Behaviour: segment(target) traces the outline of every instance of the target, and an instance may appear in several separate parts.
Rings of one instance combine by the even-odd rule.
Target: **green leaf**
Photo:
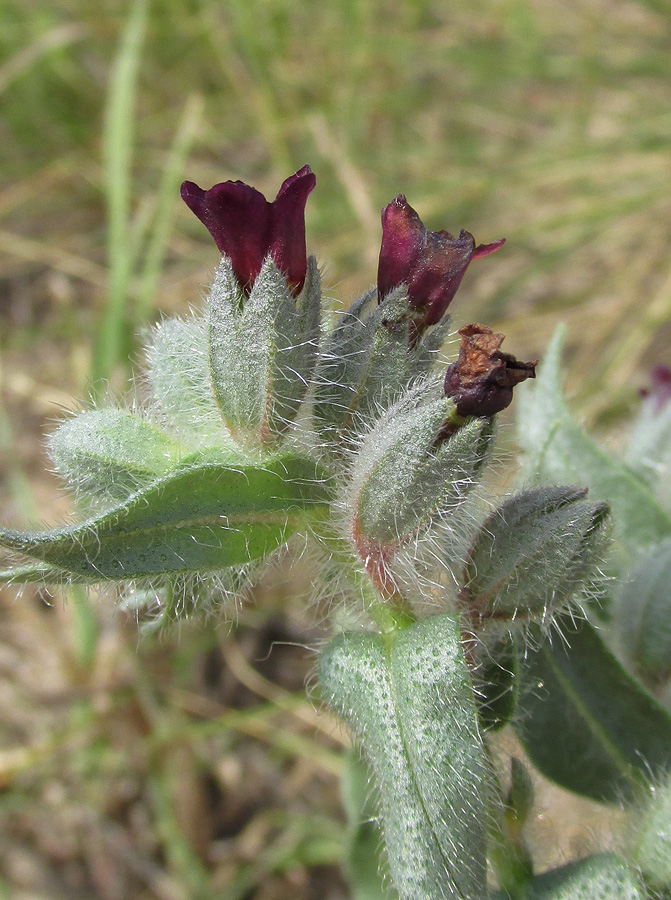
[[[534,383],[528,382],[518,388],[518,439],[526,454],[524,470],[528,478],[541,482],[561,482],[587,486],[590,490],[590,499],[604,500],[611,504],[614,515],[616,533],[621,536],[624,547],[631,551],[658,541],[671,533],[671,516],[659,503],[648,486],[630,469],[603,452],[572,419],[564,402],[561,385],[561,353],[565,330],[559,328],[546,352]]]
[[[60,474],[79,491],[112,499],[121,500],[174,467],[182,449],[154,425],[127,410],[110,408],[86,411],[64,422],[51,436],[49,442],[50,455]]]
[[[671,673],[671,540],[666,540],[645,554],[623,585],[619,594],[615,619],[620,640],[628,659],[634,665],[636,673],[653,682],[667,678]]]
[[[645,900],[646,894],[635,871],[613,853],[606,853],[588,857],[547,872],[532,879],[526,886],[526,900]]]
[[[671,718],[644,688],[625,671],[607,648],[592,625],[584,620],[574,624],[566,614],[556,620],[565,639],[545,640],[535,650],[528,648],[520,670],[519,714],[516,729],[529,757],[544,775],[567,789],[603,802],[616,802],[668,769],[671,762]],[[539,630],[531,634],[531,645],[542,640]]]
[[[402,900],[435,900],[439,897],[479,900],[486,894],[487,769],[478,728],[470,678],[461,649],[459,626],[453,617],[444,615],[429,618],[387,635],[352,633],[342,635],[329,643],[320,660],[320,681],[325,698],[353,729],[372,763],[380,799],[383,830],[392,877]]]
[[[503,727],[512,718],[517,703],[518,659],[513,637],[507,632],[495,640],[488,643],[485,637],[476,644],[473,672],[474,691],[478,712],[480,726],[483,731],[496,731]]]
[[[114,508],[81,524],[41,533],[0,530],[0,546],[76,575],[98,580],[131,578],[169,572],[206,571],[245,563],[265,555],[280,545],[313,514],[318,513],[331,499],[326,471],[311,461],[292,453],[269,458],[264,465],[241,464],[234,467],[219,459],[200,459],[161,478]]]

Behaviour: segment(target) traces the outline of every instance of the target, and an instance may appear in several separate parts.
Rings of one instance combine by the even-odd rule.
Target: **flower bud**
[[[515,619],[543,615],[548,609],[557,610],[580,588],[592,572],[604,553],[609,515],[608,504],[584,500],[586,491],[571,487],[541,487],[510,498],[482,524],[470,548],[465,568],[460,599],[471,615],[487,618]]]
[[[454,415],[454,403],[439,395],[439,386],[434,382],[411,390],[381,417],[362,443],[354,464],[348,492],[352,509],[351,529],[353,541],[362,558],[387,555],[434,518],[461,503],[476,482],[493,443],[493,426],[491,420],[474,420],[465,424]]]

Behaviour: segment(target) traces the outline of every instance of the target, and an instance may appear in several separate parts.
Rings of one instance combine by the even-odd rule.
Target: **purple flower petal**
[[[506,240],[504,237],[491,243],[477,246],[474,251],[472,256],[472,260],[478,259],[494,252],[502,247]]]
[[[407,202],[406,197],[400,193],[382,212],[382,227],[383,231],[378,270],[378,295],[380,300],[400,284],[407,284],[410,276],[420,259],[424,244],[425,229],[418,214]]]
[[[316,178],[309,166],[305,166],[283,183],[271,208],[272,217],[271,234],[268,249],[279,268],[286,277],[292,291],[296,296],[302,289],[306,275],[305,207],[309,195],[316,185]]]
[[[189,207],[209,230],[221,253],[230,257],[236,278],[247,296],[266,258],[270,253],[278,267],[286,276],[294,296],[303,288],[307,268],[304,213],[308,196],[315,186],[316,180],[309,166],[305,166],[283,183],[274,202],[270,203],[259,191],[240,181],[230,181],[218,184],[205,191],[192,182],[185,181],[181,188],[181,196]]]
[[[424,313],[423,327],[434,324],[441,319],[457,291],[467,268],[472,260],[496,251],[504,243],[503,239],[493,243],[476,247],[474,237],[463,229],[456,239],[446,231],[432,232],[425,228],[418,214],[407,202],[405,196],[400,194],[382,212],[383,233],[378,270],[378,297],[380,301],[398,285],[406,284],[411,305]]]

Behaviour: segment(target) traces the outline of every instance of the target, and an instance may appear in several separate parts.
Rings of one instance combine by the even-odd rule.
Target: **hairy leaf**
[[[320,680],[325,698],[354,730],[372,764],[380,797],[383,829],[392,877],[402,900],[439,900],[446,898],[482,898],[485,894],[486,791],[487,775],[469,675],[462,653],[457,622],[450,616],[435,616],[385,636],[363,633],[345,634],[330,642],[320,660]]]
[[[671,718],[644,688],[625,671],[607,648],[592,625],[584,620],[574,625],[567,615],[557,620],[565,639],[543,640],[538,632],[531,639],[542,643],[536,649],[528,649],[520,670],[521,680],[517,732],[530,758],[544,775],[567,789],[601,801],[615,802],[667,769],[671,763]]]
[[[0,530],[0,546],[76,575],[102,580],[123,579],[169,572],[206,571],[245,563],[265,555],[283,543],[311,512],[316,513],[329,501],[330,492],[325,471],[304,457],[288,454],[271,458],[263,465],[231,465],[218,459],[202,458],[159,479],[110,510],[81,524],[40,533]]]
[[[671,540],[667,540],[648,551],[639,562],[622,588],[618,598],[616,621],[621,643],[628,658],[639,674],[654,683],[671,675]]]
[[[562,395],[561,358],[564,330],[559,328],[547,350],[534,383],[528,382],[518,388],[518,439],[526,454],[525,471],[527,477],[542,482],[561,482],[587,486],[590,490],[590,499],[602,500],[612,504],[616,532],[621,535],[623,548],[630,550],[656,542],[663,537],[671,534],[671,515],[659,503],[650,488],[630,469],[601,450],[570,416]]]
[[[179,457],[181,448],[156,426],[127,410],[110,408],[86,411],[64,422],[50,437],[49,448],[52,459],[61,475],[79,491],[114,499],[122,499],[172,468]]]

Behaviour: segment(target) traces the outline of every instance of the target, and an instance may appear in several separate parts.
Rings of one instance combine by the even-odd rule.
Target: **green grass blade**
[[[92,364],[92,377],[94,384],[109,377],[120,356],[123,342],[123,327],[130,275],[128,234],[131,182],[131,172],[137,80],[146,27],[147,11],[147,0],[136,0],[132,8],[111,75],[103,134],[108,220],[108,237],[107,242],[109,273],[107,302]]]

